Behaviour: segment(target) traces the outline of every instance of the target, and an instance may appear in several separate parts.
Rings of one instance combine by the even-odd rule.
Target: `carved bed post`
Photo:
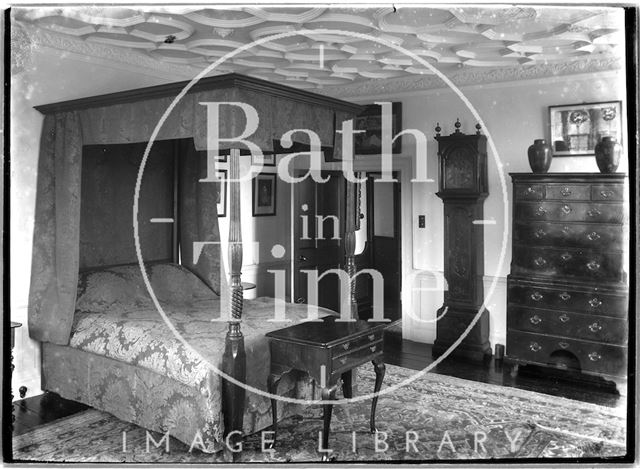
[[[223,372],[242,383],[246,382],[246,359],[243,335],[241,331],[241,320],[243,309],[243,294],[241,282],[241,272],[243,252],[242,247],[240,209],[240,184],[238,180],[240,176],[240,153],[238,149],[232,149],[229,159],[230,171],[229,185],[230,193],[230,219],[228,245],[229,261],[231,277],[230,285],[231,311],[225,343],[225,351],[223,357]],[[228,439],[226,450],[235,448],[242,438],[243,418],[245,399],[245,389],[223,378],[222,387],[222,397],[225,431],[225,435]]]
[[[355,276],[356,272],[355,257],[355,231],[359,229],[360,221],[360,185],[346,179],[346,196],[345,225],[344,240],[345,262],[345,269],[350,279],[350,295],[351,317],[355,319],[359,319],[358,306],[356,296],[356,281]]]

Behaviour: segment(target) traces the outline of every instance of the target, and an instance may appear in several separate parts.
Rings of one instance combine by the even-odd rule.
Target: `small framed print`
[[[382,150],[382,107],[377,104],[365,105],[365,109],[355,120],[354,130],[360,131],[354,135],[355,144],[355,153],[361,155],[380,154]],[[392,131],[392,138],[401,131],[402,123],[402,102],[392,102],[392,109],[391,121]],[[402,137],[398,137],[392,144],[392,154],[400,154],[402,150]]]
[[[216,177],[219,183],[219,190],[217,200],[217,211],[218,217],[226,217],[227,186],[227,170],[220,170],[216,172]]]
[[[252,152],[251,159],[251,164],[255,166],[272,166],[272,167],[276,165],[276,154],[274,153],[271,154],[255,155]]]
[[[271,216],[276,214],[276,207],[277,175],[274,173],[258,173],[253,180],[253,188],[252,192],[253,204],[253,216]]]
[[[611,101],[609,102],[588,103],[554,106],[549,106],[550,142],[554,151],[554,156],[593,156],[596,144],[605,136],[613,137],[622,145],[622,130],[621,101]]]

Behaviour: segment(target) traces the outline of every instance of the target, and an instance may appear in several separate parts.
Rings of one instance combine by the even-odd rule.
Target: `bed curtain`
[[[149,141],[156,125],[173,100],[172,96],[72,111],[57,112],[45,115],[42,133],[38,167],[31,282],[29,298],[29,335],[35,340],[63,345],[68,345],[75,308],[79,260],[79,233],[81,193],[82,146],[94,144],[117,144]],[[249,103],[257,110],[260,120],[257,131],[246,139],[266,150],[273,150],[273,139],[279,139],[288,129],[313,129],[319,136],[323,145],[334,146],[334,131],[348,115],[326,107],[247,89],[232,87],[189,93],[182,98],[167,117],[156,138],[160,140],[192,139],[197,150],[207,150],[207,112],[203,102],[236,102]],[[209,215],[212,195],[203,188],[207,184],[189,184],[190,192],[182,194],[184,205],[204,209],[199,214],[197,208],[181,221],[181,234],[184,247],[190,239],[202,241],[218,239],[217,217]],[[221,106],[219,125],[221,138],[239,136],[247,122],[240,108],[233,106]],[[198,264],[190,267],[216,291],[214,284],[218,274],[219,255],[215,249],[204,249]],[[295,134],[300,143],[309,143],[304,134]],[[221,143],[220,149],[232,148],[232,143]],[[336,145],[334,156],[340,154],[340,147]],[[188,266],[190,257],[182,255]],[[189,171],[201,171],[195,165]]]

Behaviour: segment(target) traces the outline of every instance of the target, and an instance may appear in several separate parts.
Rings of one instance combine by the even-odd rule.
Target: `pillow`
[[[88,312],[123,311],[141,308],[153,308],[154,306],[141,274],[139,266],[135,264],[115,267],[108,267],[79,273],[76,310]],[[215,293],[204,284],[197,276],[187,269],[179,265],[167,263],[168,264],[155,264],[147,267],[147,273],[155,295],[160,302],[179,305],[192,303],[194,301],[216,297]]]

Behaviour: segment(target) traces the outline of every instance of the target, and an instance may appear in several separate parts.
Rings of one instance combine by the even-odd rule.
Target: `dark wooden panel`
[[[525,223],[514,223],[513,236],[514,243],[530,246],[555,246],[578,247],[596,250],[621,251],[626,248],[628,228],[624,225],[608,225],[585,223],[574,223],[570,224],[541,222],[527,222]]]
[[[617,345],[626,345],[628,341],[628,325],[624,319],[576,313],[569,311],[559,311],[513,306],[507,319],[507,328],[528,332],[557,335],[565,337],[596,341]]]
[[[611,345],[596,342],[575,340],[563,337],[545,335],[509,330],[507,340],[507,356],[545,365],[550,364],[562,363],[570,368],[579,369],[583,371],[611,375],[626,374],[627,358],[627,347]],[[573,356],[577,361],[575,366],[571,365]]]

